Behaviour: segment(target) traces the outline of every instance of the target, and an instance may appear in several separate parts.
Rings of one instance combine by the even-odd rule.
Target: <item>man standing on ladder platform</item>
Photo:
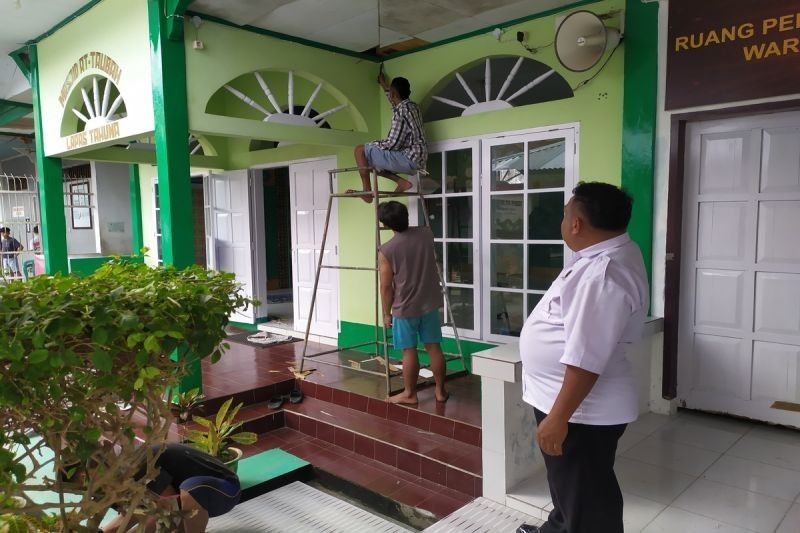
[[[395,235],[389,242],[381,246],[379,254],[380,288],[384,326],[393,329],[393,343],[395,348],[402,350],[404,391],[388,398],[391,403],[418,404],[416,388],[420,368],[417,350],[418,339],[423,343],[430,359],[430,368],[434,375],[436,401],[445,402],[448,396],[444,386],[446,370],[445,358],[440,345],[442,337],[439,310],[444,305],[434,251],[434,235],[428,226],[409,227],[408,211],[405,205],[396,201],[389,201],[378,205],[378,215],[381,223],[392,230]]]
[[[403,192],[412,188],[412,183],[398,174],[412,174],[425,168],[427,159],[427,144],[423,127],[422,115],[419,106],[409,99],[411,91],[409,82],[406,78],[396,77],[388,85],[382,69],[377,79],[393,108],[393,116],[390,130],[387,139],[356,146],[354,154],[363,186],[363,192],[371,191],[370,176],[370,168],[376,169],[378,175],[391,179],[397,184],[396,192]],[[374,201],[371,196],[365,195],[361,197],[367,203]],[[346,192],[356,192],[350,189]]]

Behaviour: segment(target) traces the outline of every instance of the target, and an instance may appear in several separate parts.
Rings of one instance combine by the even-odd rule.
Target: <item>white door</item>
[[[733,414],[766,421],[800,427],[800,414],[771,407],[775,401],[800,403],[800,227],[800,113],[786,113],[692,124],[687,130],[681,282],[678,395],[687,407]]]
[[[253,294],[253,277],[249,185],[248,170],[240,170],[210,175],[206,178],[207,188],[208,215],[210,219],[211,239],[207,249],[214,252],[208,254],[209,260],[209,267],[215,270],[233,273],[237,281],[242,285],[244,293],[251,298]],[[231,318],[236,321],[255,323],[254,308],[250,306],[245,310],[241,309]]]
[[[576,168],[576,130],[571,128],[538,133],[505,137],[482,142],[482,249],[484,269],[483,293],[484,339],[497,342],[513,342],[519,335],[525,320],[562,269],[571,254],[561,238],[560,226],[565,205],[575,184]]]
[[[335,159],[291,164],[289,168],[290,180],[293,275],[295,291],[294,304],[294,326],[296,330],[305,331],[310,309],[317,266],[322,242],[329,196],[329,170],[335,168]],[[339,280],[338,271],[333,269],[323,269],[320,276],[311,328],[311,334],[336,338],[339,331]],[[336,201],[334,201],[329,223],[323,263],[327,265],[338,265],[338,233]]]

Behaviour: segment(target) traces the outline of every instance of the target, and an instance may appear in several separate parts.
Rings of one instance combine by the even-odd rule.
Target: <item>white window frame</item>
[[[443,180],[443,186],[441,194],[425,195],[425,198],[442,198],[442,238],[435,238],[435,242],[442,245],[442,257],[438,258],[442,265],[442,274],[446,288],[465,288],[473,290],[473,329],[459,328],[458,332],[461,337],[476,339],[480,339],[481,324],[481,301],[482,289],[481,285],[480,244],[480,143],[477,138],[454,141],[443,141],[429,144],[429,153],[440,153],[468,149],[472,149],[472,191],[462,193],[447,193],[444,181],[446,174],[446,157],[442,158],[442,165],[441,173]],[[472,238],[447,238],[447,198],[465,197],[471,198],[473,211],[472,230]],[[447,243],[467,243],[472,244],[473,280],[472,284],[460,283],[452,283],[448,281]],[[411,201],[410,220],[420,220],[417,212],[419,208],[418,201]],[[454,336],[453,328],[445,325],[442,329],[443,335]],[[445,318],[445,323],[450,323],[451,318],[448,314]]]
[[[532,193],[563,192],[565,204],[577,181],[578,171],[578,128],[573,126],[560,127],[511,135],[498,136],[483,140],[481,144],[481,211],[485,216],[481,216],[481,239],[482,271],[484,275],[482,282],[481,337],[485,341],[499,343],[517,342],[519,337],[491,333],[491,289],[490,285],[491,251],[491,243],[523,244],[523,289],[502,288],[503,291],[523,294],[523,314],[527,318],[527,294],[544,294],[545,290],[536,290],[528,289],[528,256],[530,244],[554,244],[560,242],[564,248],[564,264],[568,263],[572,256],[571,250],[560,240],[528,240],[528,197]],[[563,188],[528,189],[526,181],[525,188],[509,191],[491,191],[491,150],[492,146],[560,139],[565,139],[565,180]],[[498,196],[523,194],[523,239],[518,240],[491,239],[491,199]],[[524,152],[524,169],[528,168],[528,152],[527,148]]]

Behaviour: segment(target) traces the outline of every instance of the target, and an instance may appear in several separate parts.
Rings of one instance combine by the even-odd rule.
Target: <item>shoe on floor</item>
[[[521,524],[516,531],[516,533],[539,533],[540,529],[539,526],[532,525],[526,524]]]
[[[301,402],[303,400],[304,396],[303,392],[299,389],[295,389],[293,390],[292,390],[289,396],[289,400],[291,404],[297,404]]]
[[[268,407],[271,409],[276,409],[280,408],[283,403],[285,399],[283,396],[273,396],[268,402]]]

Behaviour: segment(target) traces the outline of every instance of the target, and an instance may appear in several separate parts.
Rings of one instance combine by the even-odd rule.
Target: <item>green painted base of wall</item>
[[[98,256],[96,257],[77,257],[69,258],[69,269],[70,273],[80,276],[87,276],[92,274],[103,265],[115,258],[111,256]],[[127,256],[120,258],[127,262],[138,263],[143,263],[145,259],[141,256]]]
[[[339,347],[351,346],[367,342],[373,341],[375,337],[375,330],[374,325],[342,321],[338,342]],[[496,345],[483,342],[461,339],[461,345],[464,357],[464,367],[471,373],[471,357],[473,353],[485,350],[493,347]],[[442,348],[445,353],[457,353],[456,341],[451,337],[444,337],[442,344]],[[422,346],[419,346],[419,356],[421,364],[426,364],[430,361]],[[460,361],[455,360],[448,362],[448,368],[459,370],[463,368]],[[389,356],[397,359],[402,359],[401,351],[392,349]],[[373,348],[369,346],[355,350],[371,354]],[[382,339],[382,329],[380,333]]]
[[[242,322],[230,321],[227,325],[250,331],[258,331],[258,328],[256,324],[246,323]]]

